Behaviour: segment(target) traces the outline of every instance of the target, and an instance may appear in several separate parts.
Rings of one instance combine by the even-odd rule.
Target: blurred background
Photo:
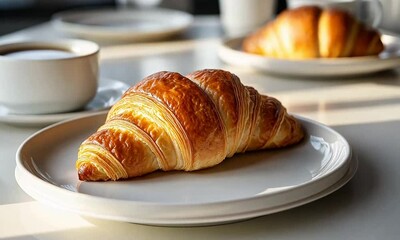
[[[128,0],[0,0],[0,36],[9,33],[34,25],[44,22],[49,21],[51,17],[55,12],[77,8],[111,7],[115,6],[119,3],[123,3]],[[142,2],[144,3],[157,2],[159,7],[175,9],[187,12],[196,15],[212,15],[219,14],[219,7],[218,0],[135,0],[139,3]],[[277,0],[276,12],[279,12],[286,8],[286,2],[282,0]]]
[[[154,2],[158,7],[175,9],[187,12],[196,15],[215,15],[220,13],[219,4],[218,0],[0,0],[0,36],[9,33],[34,25],[44,22],[49,21],[52,15],[56,12],[77,8],[87,8],[110,7],[129,2],[131,7],[136,7],[139,3],[147,5]],[[383,20],[380,25],[381,28],[396,34],[400,34],[400,0],[379,0],[383,10]],[[287,1],[303,1],[301,0],[275,0],[276,4],[275,14],[279,13],[287,7]],[[364,1],[362,0],[354,0],[357,1]],[[135,2],[138,4],[131,4]]]

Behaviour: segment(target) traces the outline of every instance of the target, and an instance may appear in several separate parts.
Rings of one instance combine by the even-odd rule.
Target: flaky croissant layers
[[[116,104],[109,111],[105,124],[83,142],[79,149],[76,166],[80,180],[89,181],[124,179],[143,175],[160,169],[164,171],[175,170],[191,171],[210,167],[218,164],[238,152],[287,146],[299,142],[304,135],[300,124],[293,116],[289,115],[279,101],[274,98],[259,94],[254,88],[242,85],[238,77],[226,71],[220,70],[202,70],[191,73],[186,77],[174,72],[160,72],[149,76],[136,85],[130,88]]]

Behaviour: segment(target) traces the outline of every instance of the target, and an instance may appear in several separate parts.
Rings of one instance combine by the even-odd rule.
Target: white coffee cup
[[[381,23],[383,15],[383,11],[382,6],[379,0],[287,0],[288,8],[295,8],[306,5],[314,5],[319,6],[323,8],[327,8],[331,7],[338,8],[345,10],[350,13],[357,18],[365,23],[374,27],[376,27]]]
[[[98,60],[99,46],[95,43],[83,40],[63,40],[55,42],[34,41],[13,43],[0,45],[0,106],[7,109],[10,114],[43,114],[65,112],[76,110],[86,105],[96,95],[98,80]]]
[[[261,26],[274,17],[275,3],[277,2],[274,0],[219,0],[220,10],[220,14],[222,25],[225,31],[228,36],[237,36],[244,35],[256,29]]]

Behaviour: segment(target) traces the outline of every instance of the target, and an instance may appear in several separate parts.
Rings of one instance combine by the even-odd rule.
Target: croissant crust
[[[303,136],[303,131],[298,121],[286,111],[279,101],[274,98],[259,94],[254,88],[244,86],[236,75],[222,70],[207,69],[191,73],[186,77],[174,72],[160,72],[149,76],[136,85],[130,88],[111,109],[108,114],[105,124],[83,142],[79,149],[76,163],[79,179],[87,181],[110,180],[115,180],[140,176],[160,169],[164,171],[177,170],[191,171],[213,166],[238,152],[287,146],[299,142]]]

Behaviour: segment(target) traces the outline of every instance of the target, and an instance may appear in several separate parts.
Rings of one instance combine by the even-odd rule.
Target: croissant
[[[244,39],[242,46],[243,51],[275,58],[288,59],[331,58],[378,55],[384,48],[378,32],[365,26],[346,11],[335,9],[324,9],[314,6],[306,6],[287,10],[278,15],[277,18]]]
[[[115,180],[140,176],[160,169],[164,171],[177,170],[191,171],[213,166],[232,156],[236,153],[259,149],[282,147],[297,143],[303,138],[303,131],[301,125],[293,116],[289,115],[279,101],[274,98],[259,94],[254,88],[244,86],[236,75],[226,71],[209,69],[193,72],[186,77],[174,72],[159,72],[149,76],[136,85],[127,90],[122,97],[109,111],[104,125],[84,141],[80,146],[76,163],[79,179],[84,181]]]

